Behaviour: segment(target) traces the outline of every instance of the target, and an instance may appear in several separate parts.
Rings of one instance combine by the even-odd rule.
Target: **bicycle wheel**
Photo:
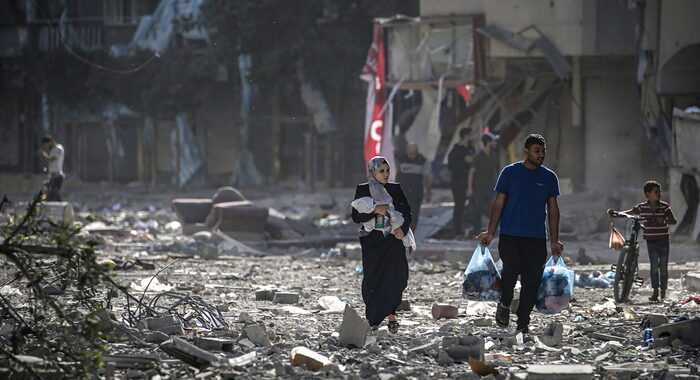
[[[633,265],[634,255],[631,247],[625,247],[620,253],[617,264],[614,282],[614,297],[615,301],[620,303],[628,301],[629,296],[634,279],[634,267]]]

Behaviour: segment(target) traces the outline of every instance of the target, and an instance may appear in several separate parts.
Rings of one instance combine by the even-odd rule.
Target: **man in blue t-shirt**
[[[531,134],[525,139],[524,160],[504,167],[500,174],[495,188],[496,196],[492,204],[488,229],[475,237],[487,247],[493,239],[500,219],[499,255],[503,263],[501,299],[496,312],[496,323],[502,327],[507,327],[509,322],[510,306],[518,276],[520,276],[521,286],[520,299],[516,314],[518,318],[516,332],[527,333],[530,320],[530,314],[535,304],[538,289],[547,257],[547,238],[545,221],[548,221],[552,254],[559,257],[564,249],[563,244],[558,240],[559,230],[559,210],[557,199],[559,192],[558,178],[554,172],[543,165],[546,152],[545,138],[538,134]]]

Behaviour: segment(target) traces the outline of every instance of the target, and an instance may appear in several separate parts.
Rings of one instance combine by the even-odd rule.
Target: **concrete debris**
[[[339,335],[338,340],[341,344],[348,345],[360,348],[364,347],[367,342],[367,334],[369,327],[367,321],[358,315],[356,311],[346,304],[344,310],[342,323],[339,328]]]
[[[192,344],[180,338],[175,337],[161,344],[160,345],[160,349],[172,356],[190,365],[200,369],[207,368],[205,367],[218,365],[220,361],[219,357]]]
[[[641,256],[638,276],[648,279],[644,286],[634,285],[630,303],[614,303],[611,287],[602,286],[609,278],[611,256],[604,234],[580,237],[567,243],[574,255],[567,264],[581,276],[569,309],[553,316],[533,312],[528,334],[514,334],[518,316],[512,313],[509,328],[495,325],[496,302],[468,302],[461,297],[460,279],[471,251],[470,240],[440,240],[442,216],[451,216],[451,207],[435,206],[429,233],[436,237],[419,246],[425,251],[409,256],[409,283],[397,312],[400,328],[398,334],[389,334],[384,320],[377,331],[368,331],[361,289],[363,274],[356,225],[348,222],[347,189],[330,189],[334,193],[267,197],[255,192],[249,200],[232,188],[208,198],[213,191],[200,189],[184,195],[161,194],[163,207],[122,199],[98,208],[75,205],[74,221],[90,225],[79,237],[99,242],[100,265],[114,268],[115,282],[128,288],[133,299],[110,291],[93,296],[105,309],[86,317],[105,335],[104,371],[95,375],[107,378],[282,378],[415,379],[438,378],[485,379],[698,378],[696,358],[700,349],[699,301],[696,289],[700,289],[700,263],[690,260],[669,264],[669,286],[664,302],[649,303],[649,265]],[[13,273],[5,269],[0,294],[17,305],[21,313],[26,298],[32,296],[24,283],[11,282]],[[244,234],[231,237],[205,224],[215,208],[225,210],[223,219]],[[6,343],[21,338],[21,327],[6,316],[12,311],[0,310],[0,336]],[[40,346],[14,356],[39,368],[47,364]],[[583,227],[571,222],[566,237],[596,228],[597,218],[590,218]],[[697,246],[673,240],[674,260],[678,251],[697,252]],[[0,378],[9,377],[8,369],[19,364],[0,357]],[[52,290],[52,299],[69,295],[56,280]],[[590,211],[568,208],[571,221]],[[47,371],[38,373],[45,378],[61,377]],[[518,299],[512,300],[511,313],[517,312]],[[498,241],[491,245],[497,255]]]
[[[693,318],[661,325],[653,328],[653,335],[654,339],[659,339],[663,338],[672,339],[679,339],[693,346],[700,346],[700,318]]]
[[[317,353],[305,347],[294,347],[290,353],[291,363],[294,367],[305,365],[309,370],[314,371],[319,371],[325,366],[332,362],[327,357]]]
[[[459,337],[452,336],[443,338],[442,343],[442,347],[448,354],[451,358],[457,362],[466,362],[471,357],[479,360],[483,360],[484,352],[484,341],[481,337],[475,336],[467,335]]]
[[[243,328],[241,336],[242,340],[246,338],[255,345],[261,347],[270,347],[271,345],[268,335],[263,325],[253,324],[247,326]]]
[[[553,347],[560,347],[563,343],[563,325],[559,323],[553,322],[547,327],[540,338],[542,342],[548,346]]]
[[[457,318],[459,313],[457,307],[451,305],[445,304],[433,304],[431,310],[431,314],[434,319],[449,318]]]
[[[288,292],[275,292],[272,300],[274,303],[287,304],[295,304],[299,302],[300,296],[298,293]]]
[[[550,364],[548,365],[529,365],[527,368],[527,380],[553,380],[560,379],[583,380],[593,379],[594,366],[588,365],[560,365]]]
[[[169,315],[161,317],[153,318],[147,318],[139,321],[139,328],[144,329],[161,332],[168,335],[184,335],[183,327],[179,320],[175,316]]]

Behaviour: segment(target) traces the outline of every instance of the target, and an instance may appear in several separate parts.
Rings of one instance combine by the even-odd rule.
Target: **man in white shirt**
[[[63,169],[64,155],[64,149],[62,145],[55,142],[51,136],[44,136],[41,141],[42,148],[39,151],[39,155],[48,161],[48,175],[47,194],[46,201],[61,201],[60,190],[64,177]]]

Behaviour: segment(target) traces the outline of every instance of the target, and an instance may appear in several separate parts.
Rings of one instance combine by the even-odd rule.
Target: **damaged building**
[[[542,133],[548,140],[548,166],[557,171],[563,194],[581,193],[626,205],[641,199],[640,186],[649,179],[658,179],[669,191],[672,204],[677,202],[688,225],[682,224],[689,232],[696,223],[698,190],[697,177],[698,160],[681,164],[670,156],[674,150],[686,151],[699,143],[687,123],[680,128],[683,137],[674,139],[675,122],[689,117],[673,117],[676,113],[698,104],[700,93],[698,58],[700,35],[692,18],[700,12],[699,4],[691,1],[533,1],[525,5],[516,1],[495,2],[442,0],[420,2],[420,18],[401,17],[376,21],[386,33],[387,84],[392,95],[394,130],[398,146],[410,140],[418,142],[422,152],[432,160],[437,181],[444,181],[444,159],[447,151],[455,141],[458,128],[468,126],[480,133],[488,130],[501,135],[501,163],[520,160],[520,143],[528,133]]]

